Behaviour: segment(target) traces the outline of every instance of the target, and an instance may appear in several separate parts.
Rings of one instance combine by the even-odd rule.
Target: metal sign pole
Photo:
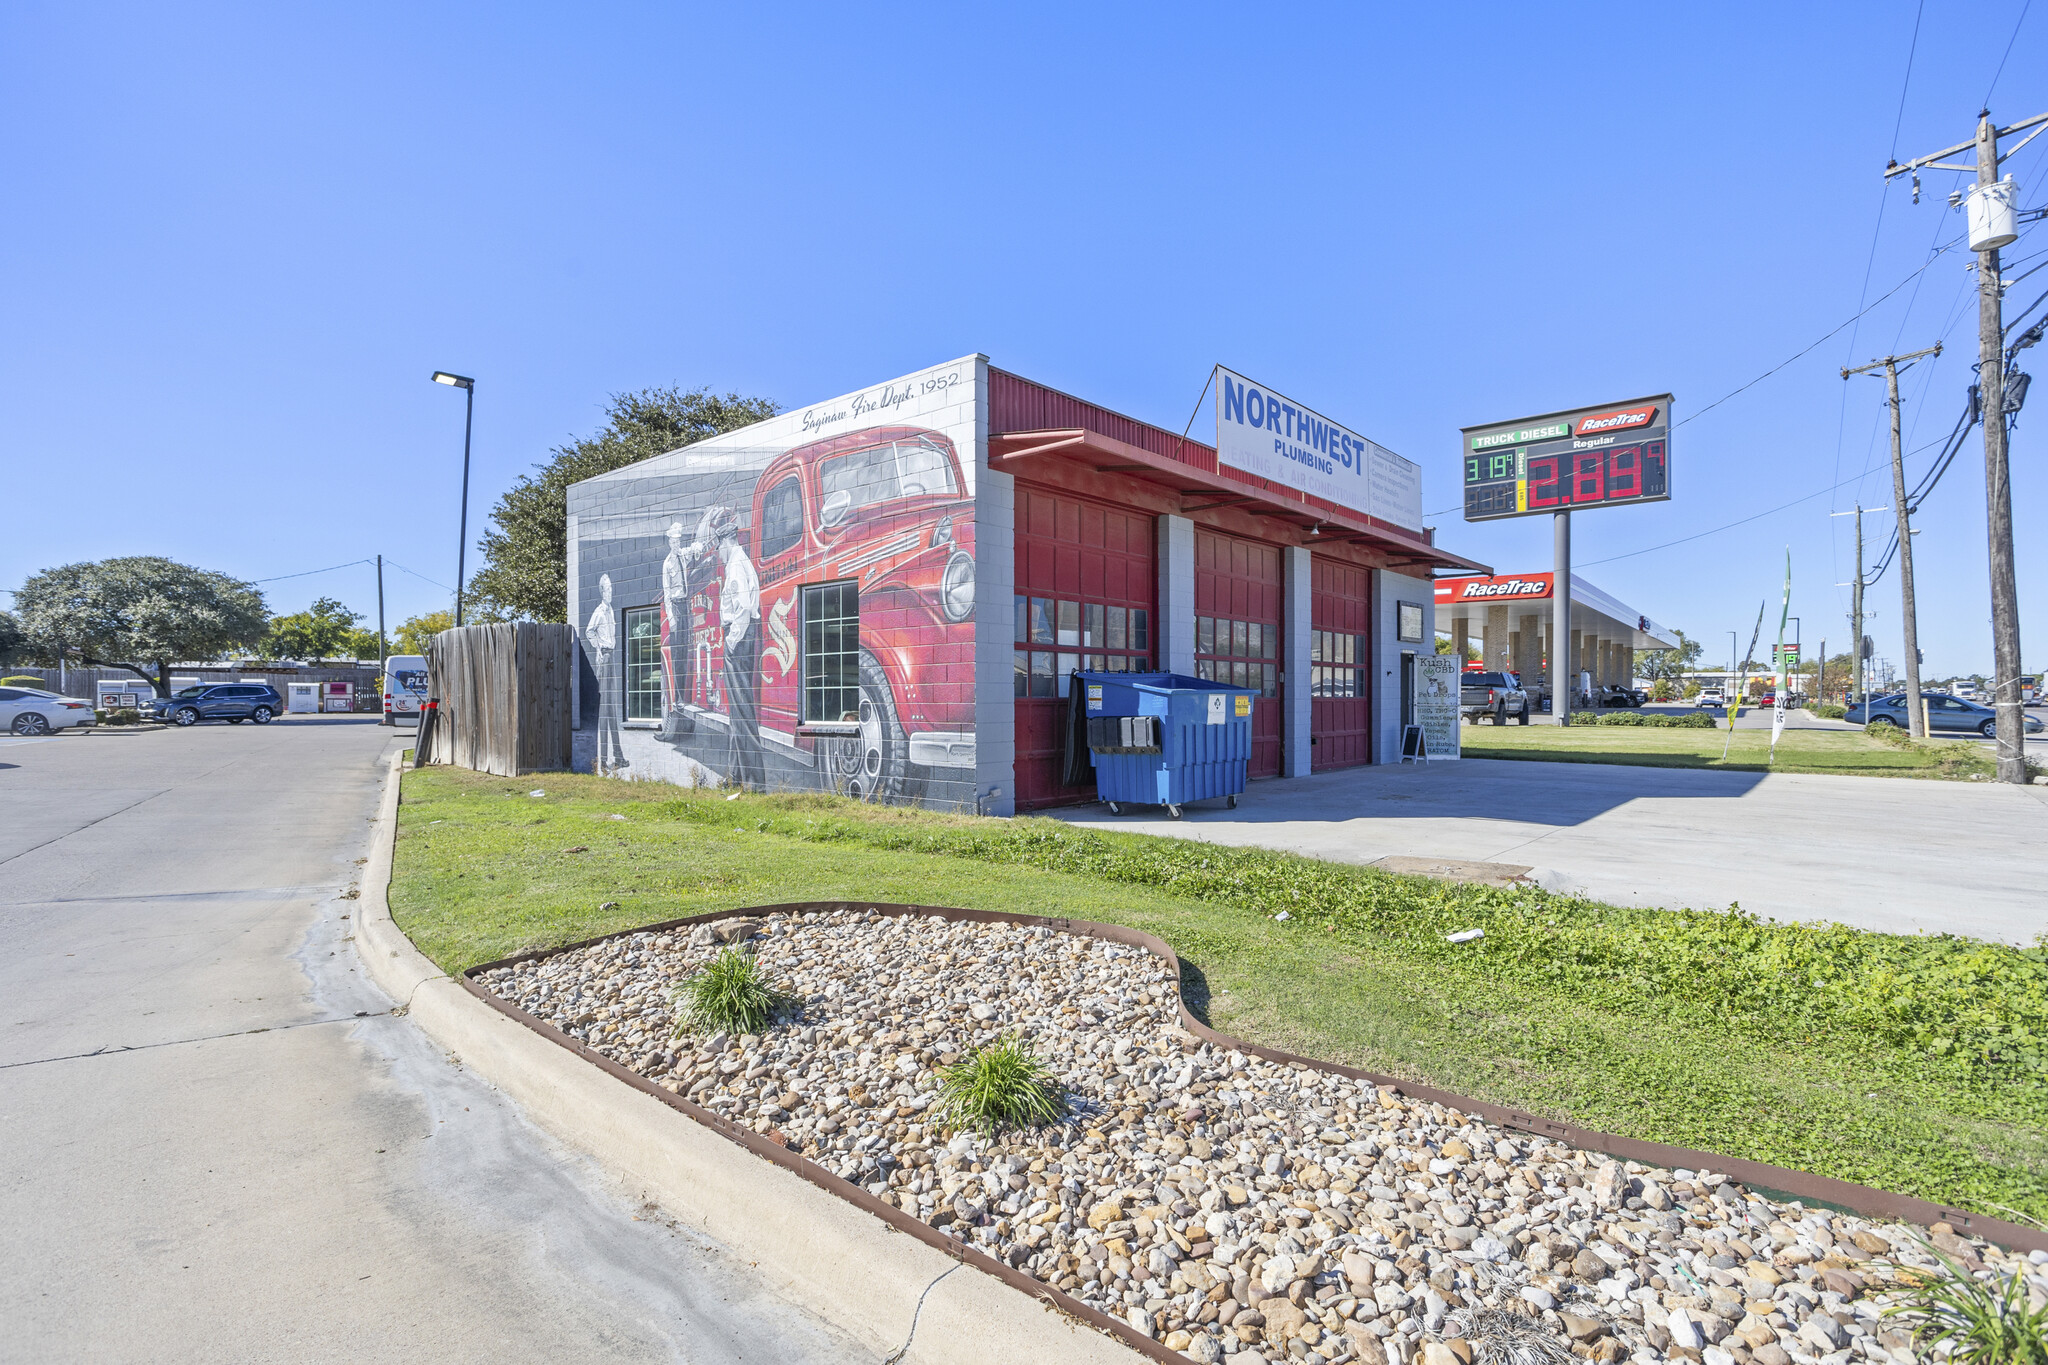
[[[1553,717],[1559,725],[1568,724],[1571,706],[1571,684],[1566,665],[1577,661],[1567,659],[1570,651],[1571,541],[1571,512],[1567,509],[1554,513],[1554,569],[1550,677]]]

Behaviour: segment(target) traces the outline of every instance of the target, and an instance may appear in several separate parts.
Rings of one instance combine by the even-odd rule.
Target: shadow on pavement
[[[1762,771],[1647,767],[1607,763],[1463,759],[1425,765],[1379,765],[1295,778],[1269,779],[1251,783],[1234,811],[1217,802],[1186,806],[1183,823],[1333,823],[1357,819],[1483,819],[1553,826],[1577,826],[1641,798],[1739,799],[1769,775]],[[1113,826],[1120,821],[1099,804],[1042,812],[1069,820]],[[1163,809],[1139,806],[1132,813],[1141,819],[1164,818]]]

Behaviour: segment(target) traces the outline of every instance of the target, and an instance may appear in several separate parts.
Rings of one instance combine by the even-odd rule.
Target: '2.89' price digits
[[[1528,509],[1559,508],[1628,500],[1649,496],[1662,496],[1665,490],[1665,444],[1662,440],[1595,451],[1533,456],[1528,461]]]

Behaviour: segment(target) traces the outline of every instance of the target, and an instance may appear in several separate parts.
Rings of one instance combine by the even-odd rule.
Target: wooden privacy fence
[[[571,628],[565,624],[520,623],[461,627],[436,634],[429,650],[429,696],[438,700],[438,714],[427,742],[426,762],[465,767],[502,776],[569,768],[571,760],[570,699],[574,642]]]

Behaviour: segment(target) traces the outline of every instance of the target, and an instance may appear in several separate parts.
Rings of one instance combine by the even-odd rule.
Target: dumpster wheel
[[[1121,804],[1115,801],[1108,801],[1106,806],[1113,816],[1122,814],[1122,808]]]
[[[1227,797],[1227,804],[1228,808],[1233,809],[1237,808],[1238,804],[1237,794],[1233,793]]]
[[[1170,817],[1176,820],[1181,819],[1183,814],[1182,807],[1177,804],[1169,804],[1166,808]]]

